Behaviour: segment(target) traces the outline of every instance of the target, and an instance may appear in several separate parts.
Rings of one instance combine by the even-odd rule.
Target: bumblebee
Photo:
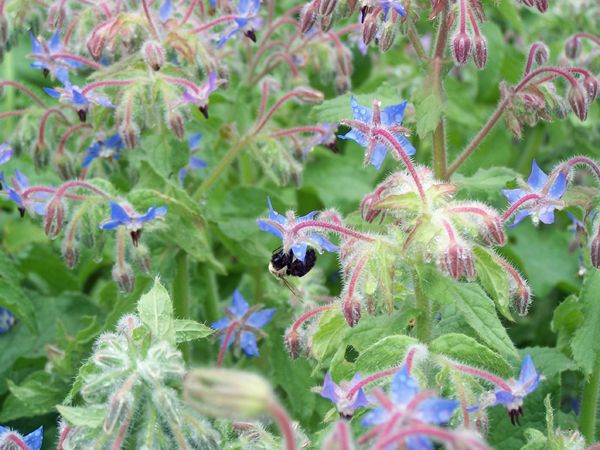
[[[302,277],[308,273],[315,266],[317,257],[315,251],[311,248],[307,249],[304,261],[302,261],[296,258],[291,251],[286,254],[281,248],[273,252],[269,266],[269,270],[277,279],[283,279],[287,276],[291,276]]]

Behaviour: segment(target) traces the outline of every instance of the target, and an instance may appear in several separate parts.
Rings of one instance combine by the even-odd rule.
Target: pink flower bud
[[[524,280],[521,279],[521,282],[519,283],[517,288],[512,294],[515,309],[519,315],[524,316],[527,314],[529,307],[531,303],[531,293],[529,287]]]
[[[315,3],[319,4],[318,1],[314,1],[305,6],[301,14],[300,22],[299,23],[301,32],[306,33],[311,30],[315,23],[317,18],[317,8]]]
[[[438,261],[438,267],[453,278],[457,280],[464,276],[468,279],[474,278],[476,274],[474,263],[473,255],[470,249],[458,243],[451,243],[447,250],[442,254]]]
[[[294,90],[298,99],[303,102],[309,104],[319,104],[323,102],[324,96],[322,92],[308,87],[299,87]]]
[[[60,200],[51,200],[47,205],[44,217],[44,230],[47,236],[52,240],[56,238],[63,228],[65,219],[65,208],[63,204]]]
[[[600,233],[596,233],[594,237],[590,243],[590,249],[591,261],[594,268],[600,269]]]
[[[119,133],[125,145],[129,149],[133,149],[137,147],[138,139],[139,132],[136,125],[130,122],[124,122],[119,128]]]
[[[570,59],[576,59],[580,55],[581,51],[581,43],[577,36],[573,36],[567,40],[565,44],[565,52],[566,56]]]
[[[474,44],[473,59],[476,65],[479,69],[483,69],[486,65],[488,52],[487,47],[487,43],[485,37],[480,34],[475,35]]]
[[[485,227],[484,238],[488,243],[501,246],[505,245],[506,241],[506,237],[503,226],[502,222],[498,216],[494,216],[496,217],[491,217],[485,221]]]
[[[535,0],[535,5],[538,10],[543,13],[547,11],[548,7],[548,0]]]
[[[454,58],[457,63],[461,65],[465,64],[471,52],[472,44],[470,36],[466,33],[462,32],[455,35],[452,39],[452,50]]]
[[[592,74],[588,74],[583,78],[582,84],[584,88],[588,95],[588,99],[590,103],[596,99],[598,95],[598,79]]]
[[[155,71],[159,71],[163,67],[165,63],[165,59],[164,50],[160,44],[153,40],[145,42],[142,48],[142,54],[147,65]]]
[[[535,0],[521,0],[523,4],[524,4],[529,7],[533,7],[535,3]]]
[[[575,114],[582,122],[586,120],[588,111],[588,103],[587,94],[581,86],[572,86],[568,93],[568,101],[570,105],[572,110]]]
[[[121,265],[117,264],[113,267],[112,274],[113,279],[117,284],[121,292],[125,293],[129,293],[133,290],[134,284],[135,279],[133,271],[129,264],[125,262]]]
[[[338,75],[340,76],[351,77],[353,69],[352,62],[352,58],[351,54],[347,48],[342,46],[343,47],[336,47],[336,67]]]
[[[183,140],[185,136],[185,122],[183,116],[179,113],[175,111],[170,111],[168,115],[168,125],[171,130],[179,140]]]
[[[369,45],[377,35],[378,24],[377,23],[377,17],[370,16],[363,22],[362,33],[362,37],[364,45]]]
[[[342,310],[346,321],[350,327],[354,327],[359,321],[361,317],[361,308],[360,303],[357,298],[347,297],[342,300]]]
[[[321,29],[324,33],[328,32],[331,28],[333,24],[333,15],[328,15],[330,16],[325,16],[321,17],[320,23]]]
[[[336,6],[337,0],[321,0],[320,3],[319,10],[319,14],[322,16],[330,16],[333,12]]]
[[[383,26],[379,40],[378,44],[379,48],[382,52],[389,50],[394,42],[396,34],[396,28],[394,23],[390,22],[386,22]]]
[[[61,248],[61,252],[66,264],[69,269],[73,269],[78,262],[79,258],[79,249],[75,242],[71,239],[65,238],[63,241]]]
[[[546,63],[548,61],[549,57],[549,49],[544,43],[538,42],[536,47],[535,56],[534,54],[535,61],[537,65],[542,65]]]
[[[66,15],[65,7],[62,4],[65,2],[58,2],[51,5],[48,9],[48,14],[47,23],[50,29],[56,30],[60,30],[63,26]]]
[[[286,334],[285,339],[285,343],[289,354],[292,359],[296,359],[300,356],[301,350],[300,339],[296,331],[291,331]]]

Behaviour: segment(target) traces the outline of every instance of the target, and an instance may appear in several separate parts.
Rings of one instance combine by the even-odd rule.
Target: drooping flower
[[[9,199],[17,205],[21,217],[24,217],[26,210],[39,215],[45,215],[46,202],[51,194],[47,192],[37,192],[29,194],[24,193],[29,187],[29,181],[27,177],[18,170],[15,170],[15,174],[12,180],[12,186],[8,184],[4,176],[4,172],[0,172],[0,181],[2,184],[2,190],[6,192],[8,201]]]
[[[92,91],[85,93],[77,86],[73,85],[67,80],[63,87],[55,88],[57,89],[47,88],[43,88],[46,93],[54,98],[58,98],[61,103],[72,103],[77,108],[77,112],[81,121],[85,122],[90,104],[93,104],[113,108],[115,107],[108,98]]]
[[[336,138],[336,133],[338,125],[334,123],[323,123],[318,126],[322,128],[323,132],[317,132],[306,141],[302,149],[302,156],[305,157],[317,146],[320,145],[327,147],[333,151],[337,151]]]
[[[258,219],[257,223],[260,229],[270,233],[283,240],[283,250],[286,254],[291,250],[294,256],[303,263],[309,246],[320,252],[324,250],[330,252],[335,252],[339,249],[321,234],[310,227],[302,228],[294,230],[295,227],[305,222],[312,221],[315,217],[318,211],[314,211],[304,216],[296,218],[294,211],[288,211],[286,217],[274,211],[269,197],[267,198],[269,209],[269,217],[264,219]]]
[[[11,329],[15,322],[14,314],[10,311],[4,308],[0,307],[0,335],[7,333]]]
[[[332,381],[329,371],[325,375],[324,383],[320,395],[328,399],[334,403],[339,414],[345,418],[351,418],[355,410],[361,407],[366,407],[369,403],[362,389],[358,389],[349,399],[348,394],[353,387],[362,379],[360,372],[357,372],[351,381],[343,381],[338,385]]]
[[[62,43],[57,30],[48,41],[38,39],[30,31],[30,35],[32,50],[31,56],[34,61],[30,66],[34,68],[42,69],[45,76],[51,74],[62,83],[65,84],[69,82],[69,68],[76,68],[81,67],[82,63],[71,59],[56,59],[53,55],[62,51]]]
[[[26,450],[40,450],[42,445],[43,435],[43,427],[40,427],[27,435],[23,436],[18,432],[0,425],[0,449],[13,449],[11,448]]]
[[[179,174],[179,181],[183,184],[189,170],[198,170],[207,166],[207,162],[197,157],[193,156],[193,153],[199,149],[200,144],[202,137],[202,133],[196,133],[189,137],[188,141],[188,145],[190,152],[190,156],[188,162],[186,166],[180,169]]]
[[[9,145],[7,142],[0,144],[0,165],[2,165],[6,163],[12,159],[13,155],[13,150]]]
[[[389,11],[392,10],[399,14],[402,17],[406,16],[404,7],[400,1],[394,0],[377,0],[378,5],[381,7],[384,15],[384,20],[386,20],[388,16]]]
[[[501,191],[512,205],[516,203],[527,195],[534,194],[539,197],[525,203],[523,207],[516,213],[512,227],[521,222],[526,216],[531,216],[535,224],[539,221],[545,224],[550,224],[554,223],[554,210],[561,206],[560,199],[566,191],[567,185],[567,177],[561,172],[552,180],[552,184],[548,186],[549,176],[542,171],[534,159],[531,173],[528,179],[527,184],[524,188],[514,189],[505,189]]]
[[[208,105],[209,95],[217,89],[217,75],[215,71],[212,71],[208,76],[206,82],[201,85],[194,88],[187,88],[184,93],[182,99],[182,103],[190,103],[196,105],[204,117],[208,119]]]
[[[225,317],[211,324],[211,327],[218,331],[214,334],[220,337],[221,345],[225,345],[227,349],[233,342],[235,347],[242,350],[248,357],[259,356],[257,341],[257,337],[263,337],[264,333],[261,329],[270,322],[275,312],[275,308],[260,309],[261,305],[250,306],[236,288],[233,295],[231,304],[226,310]],[[227,334],[229,334],[226,344],[224,341]]]
[[[242,33],[247,37],[254,42],[256,42],[255,30],[261,27],[263,23],[262,18],[258,16],[260,4],[260,0],[239,0],[235,19],[226,27],[220,40],[217,47],[222,48],[228,40],[232,38],[238,33]]]
[[[416,380],[409,373],[404,365],[394,376],[392,380],[387,400],[376,409],[366,414],[362,421],[363,426],[372,427],[394,420],[396,426],[409,425],[413,421],[435,425],[446,425],[459,405],[457,401],[423,395]],[[406,439],[406,445],[408,450],[432,449],[431,441],[424,436],[411,436]]]
[[[378,169],[381,165],[388,151],[388,147],[383,143],[374,139],[371,135],[371,131],[375,128],[385,129],[393,136],[409,157],[416,153],[415,149],[405,136],[409,130],[401,126],[405,111],[407,101],[380,109],[378,102],[374,102],[374,107],[371,109],[360,105],[354,97],[351,97],[351,103],[353,119],[355,119],[342,122],[354,128],[344,135],[337,136],[343,139],[348,139],[356,142],[367,150],[365,155],[367,162],[371,164]]]
[[[99,158],[111,160],[118,160],[120,152],[124,145],[120,135],[117,133],[105,140],[97,140],[92,146],[88,147],[82,165],[86,169],[94,159]]]
[[[167,206],[157,207],[153,206],[149,208],[145,214],[141,215],[135,212],[131,206],[126,204],[121,205],[115,202],[110,202],[111,215],[110,219],[100,224],[100,229],[109,230],[122,226],[130,233],[134,247],[138,245],[144,224],[151,221],[163,218],[167,211]]]

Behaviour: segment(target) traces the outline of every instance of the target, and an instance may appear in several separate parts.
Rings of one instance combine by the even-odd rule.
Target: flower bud
[[[464,276],[465,278],[470,279],[474,278],[476,274],[474,263],[473,255],[470,249],[460,244],[453,242],[441,256],[438,261],[438,267],[445,273],[458,280]]]
[[[61,248],[61,252],[66,264],[69,269],[73,269],[78,262],[79,256],[79,249],[77,244],[74,239],[65,238],[62,243]]]
[[[535,0],[521,0],[522,3],[529,7],[533,7],[535,3]]]
[[[54,240],[62,230],[65,219],[65,209],[64,204],[59,200],[54,199],[48,203],[44,216],[44,230],[47,236],[52,240]]]
[[[394,42],[396,34],[396,28],[394,23],[387,21],[383,26],[379,40],[378,44],[379,48],[382,52],[389,50]]]
[[[301,350],[300,337],[296,331],[291,331],[286,334],[285,339],[285,343],[289,354],[292,359],[296,359],[300,356]]]
[[[319,104],[323,102],[324,96],[322,92],[308,87],[297,87],[294,91],[298,99],[303,102],[309,104]]]
[[[336,92],[340,95],[344,94],[345,93],[350,89],[351,85],[351,80],[349,77],[345,76],[338,76],[335,80],[335,84]]]
[[[144,43],[142,47],[142,54],[145,61],[147,65],[155,71],[159,71],[163,67],[165,63],[165,59],[164,50],[160,44],[153,40],[151,40]]]
[[[108,434],[111,434],[126,421],[126,417],[130,414],[134,401],[134,396],[131,391],[133,386],[128,384],[130,380],[128,380],[123,387],[113,395],[108,404],[108,409],[103,424],[103,431]]]
[[[56,152],[53,159],[53,164],[60,178],[65,181],[72,180],[75,176],[74,170],[70,160],[67,154]]]
[[[529,307],[531,303],[531,293],[529,287],[523,279],[521,279],[517,287],[512,293],[512,297],[514,304],[515,309],[519,315],[524,316],[527,314]]]
[[[583,78],[582,84],[584,88],[588,95],[588,99],[590,103],[596,99],[598,95],[598,80],[593,74],[589,73]]]
[[[482,69],[486,66],[488,52],[487,47],[487,43],[485,37],[479,34],[475,35],[474,45],[473,59],[477,68]]]
[[[127,262],[122,264],[115,264],[112,271],[112,275],[113,279],[117,284],[119,288],[122,293],[129,293],[133,290],[135,278],[133,271],[131,267]]]
[[[320,21],[320,25],[322,32],[327,33],[331,28],[333,24],[333,17],[334,16],[331,15],[327,16],[321,17]]]
[[[180,113],[171,110],[168,114],[168,124],[170,129],[175,135],[179,140],[183,140],[185,136],[185,122],[183,117]]]
[[[207,369],[194,369],[188,372],[184,379],[184,398],[187,403],[204,414],[214,417],[224,417],[234,419],[250,419],[258,417],[268,412],[270,407],[275,401],[274,395],[268,382],[260,376],[252,373],[234,370],[205,368]]]
[[[503,224],[499,216],[494,216],[485,219],[485,229],[482,234],[485,241],[490,244],[495,245],[504,246],[506,243],[506,235],[504,231]]]
[[[146,246],[142,245],[143,244],[139,244],[134,247],[134,256],[137,263],[141,271],[147,274],[151,274],[151,260],[149,252]]]
[[[342,46],[343,47],[336,47],[336,67],[338,76],[351,77],[353,68],[352,63],[352,58],[351,54],[347,48]]]
[[[373,40],[376,36],[378,27],[377,21],[377,17],[370,16],[363,22],[362,33],[362,39],[364,44],[368,46]]]
[[[315,23],[317,18],[317,9],[314,1],[305,6],[302,11],[299,24],[300,30],[302,33],[306,33],[311,30]]]
[[[600,233],[596,233],[594,237],[590,243],[590,249],[591,261],[594,268],[600,269]]]
[[[586,120],[588,111],[588,104],[587,95],[581,86],[577,85],[578,86],[571,86],[568,93],[568,101],[570,105],[572,110],[575,114],[582,122]]]
[[[537,44],[535,53],[534,58],[537,65],[542,65],[546,63],[548,61],[549,57],[549,50],[547,46],[543,43],[542,42],[538,42]]]
[[[574,59],[578,58],[581,52],[581,43],[577,36],[573,36],[567,40],[565,44],[565,52],[566,56],[570,59]]]
[[[119,128],[119,133],[123,142],[128,149],[133,149],[137,147],[139,131],[137,127],[134,123],[125,121],[127,122],[123,122]]]
[[[359,301],[355,298],[349,297],[345,297],[342,302],[342,311],[344,315],[346,321],[350,327],[354,327],[359,321],[361,317],[361,306]]]
[[[354,11],[356,7],[356,0],[339,0],[337,3],[337,13],[340,18],[346,18],[350,16]]]
[[[63,26],[66,16],[66,12],[63,4],[66,2],[59,1],[51,5],[48,9],[48,14],[47,23],[50,29],[55,30],[60,30]]]
[[[333,12],[336,6],[337,0],[321,0],[320,3],[319,10],[319,14],[322,16],[330,16]]]
[[[543,13],[547,11],[548,7],[548,0],[535,0],[535,5],[538,10]]]
[[[452,39],[452,51],[454,58],[457,63],[461,65],[465,64],[471,52],[472,43],[470,37],[467,33],[463,32],[455,35]]]
[[[92,32],[86,43],[86,46],[90,54],[95,61],[99,61],[101,59],[103,50],[104,50],[106,43],[106,38],[102,28],[98,28]]]

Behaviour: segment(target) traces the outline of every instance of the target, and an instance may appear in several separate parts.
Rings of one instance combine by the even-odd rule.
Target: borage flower
[[[68,83],[69,79],[68,68],[77,68],[83,65],[78,61],[68,59],[62,60],[56,59],[52,54],[60,53],[63,48],[58,30],[52,36],[49,41],[37,39],[30,31],[32,53],[30,56],[34,61],[31,65],[32,68],[42,69],[44,76],[51,74],[57,79],[64,84]]]
[[[77,86],[72,85],[68,80],[63,87],[54,89],[50,88],[43,88],[46,93],[54,98],[58,98],[60,103],[71,103],[75,105],[79,117],[82,122],[86,121],[88,109],[90,104],[93,104],[113,108],[115,107],[108,98],[90,91],[84,94],[82,90]]]
[[[328,148],[334,152],[338,151],[336,139],[336,133],[338,125],[334,123],[322,123],[318,126],[322,129],[322,132],[317,132],[306,140],[302,148],[302,156],[306,157],[316,146],[321,145]]]
[[[515,226],[528,216],[532,216],[532,221],[536,224],[540,221],[545,224],[550,224],[554,223],[554,210],[562,206],[562,202],[559,201],[565,192],[567,187],[567,177],[562,172],[555,176],[550,186],[548,185],[549,177],[542,171],[534,159],[531,173],[528,179],[527,184],[524,188],[516,189],[505,189],[501,191],[511,204],[511,208],[507,212],[512,213],[518,209],[512,226]]]
[[[283,252],[287,254],[291,251],[298,260],[304,262],[307,250],[309,246],[322,253],[323,250],[330,252],[335,252],[339,249],[322,235],[315,231],[309,227],[293,230],[296,226],[302,223],[312,221],[318,212],[314,211],[304,216],[296,218],[295,213],[289,210],[285,217],[274,210],[268,196],[269,215],[268,219],[258,219],[257,223],[260,229],[274,235],[283,240]]]
[[[394,0],[377,0],[378,5],[381,7],[384,15],[384,20],[387,20],[388,14],[390,10],[394,11],[398,14],[403,17],[406,15],[404,7],[400,1]]]
[[[40,450],[42,445],[43,435],[43,427],[40,427],[27,435],[23,436],[19,433],[8,428],[0,425],[0,449],[9,449],[32,450]]]
[[[216,90],[218,85],[217,80],[217,75],[215,71],[212,71],[208,76],[206,82],[199,86],[192,88],[187,88],[183,94],[182,99],[182,103],[190,103],[196,105],[205,118],[208,119],[208,105],[209,95]]]
[[[13,155],[13,150],[9,145],[7,142],[0,144],[0,165],[6,164],[6,163],[12,159]]]
[[[10,311],[4,308],[0,307],[0,335],[7,333],[11,329],[15,322],[14,314]]]
[[[341,416],[347,419],[352,417],[355,410],[361,407],[366,407],[369,403],[362,389],[358,389],[352,396],[352,398],[348,398],[348,394],[356,384],[360,382],[362,378],[360,372],[357,372],[351,381],[343,381],[338,385],[332,381],[329,371],[325,375],[324,383],[320,395],[325,398],[331,400],[335,405],[337,410]]]
[[[123,148],[124,144],[119,134],[117,133],[105,140],[98,140],[91,146],[86,149],[86,155],[83,160],[82,167],[87,168],[94,159],[100,158],[110,160],[118,160],[120,152]]]
[[[232,38],[237,34],[241,32],[245,36],[254,42],[256,42],[256,37],[255,30],[261,27],[263,23],[263,19],[258,16],[260,5],[260,0],[239,0],[235,18],[225,29],[217,47],[222,48],[228,40]]]
[[[220,337],[221,349],[219,357],[218,366],[221,365],[225,350],[234,342],[235,347],[242,350],[248,357],[259,356],[257,341],[257,337],[263,337],[265,334],[261,329],[270,322],[275,312],[275,308],[270,308],[261,310],[261,305],[250,306],[236,288],[233,295],[231,304],[226,310],[225,317],[211,324],[211,327],[218,331],[214,334]]]
[[[378,400],[381,406],[365,415],[362,421],[363,426],[370,427],[379,427],[384,430],[383,424],[394,424],[394,427],[410,426],[415,423],[422,424],[444,425],[448,423],[454,412],[459,405],[457,401],[442,398],[432,397],[427,391],[421,391],[417,382],[409,373],[405,365],[393,376],[388,397],[379,396]],[[424,436],[412,436],[405,439],[407,450],[432,449],[432,443]]]
[[[378,101],[373,101],[373,109],[367,108],[359,104],[355,98],[351,96],[351,103],[353,120],[345,120],[341,122],[353,128],[353,129],[344,135],[337,136],[343,139],[348,139],[356,142],[367,150],[365,154],[365,164],[369,163],[379,170],[389,148],[370,133],[377,128],[388,131],[396,140],[408,156],[412,156],[416,153],[415,149],[405,136],[410,131],[406,128],[401,126],[404,115],[407,102],[404,101],[396,105],[389,106],[382,109]]]
[[[189,137],[188,142],[188,146],[190,151],[190,155],[188,163],[185,167],[181,168],[178,175],[180,183],[184,183],[186,177],[189,170],[198,170],[207,166],[207,162],[197,157],[193,156],[193,153],[199,149],[199,146],[202,139],[202,133],[196,133]]]
[[[22,218],[26,211],[44,216],[46,208],[46,202],[51,194],[47,192],[36,192],[26,196],[25,192],[29,187],[29,181],[27,177],[18,170],[15,170],[15,174],[12,180],[12,186],[8,184],[4,176],[4,172],[0,172],[0,183],[1,181],[3,191],[7,194],[7,199],[10,200],[16,204]]]
[[[167,206],[157,207],[153,206],[149,208],[145,214],[141,215],[135,212],[131,206],[126,204],[120,205],[114,202],[110,202],[111,215],[110,219],[100,224],[99,228],[106,230],[114,229],[123,225],[130,234],[134,246],[138,246],[144,224],[151,221],[163,218],[167,211]]]

